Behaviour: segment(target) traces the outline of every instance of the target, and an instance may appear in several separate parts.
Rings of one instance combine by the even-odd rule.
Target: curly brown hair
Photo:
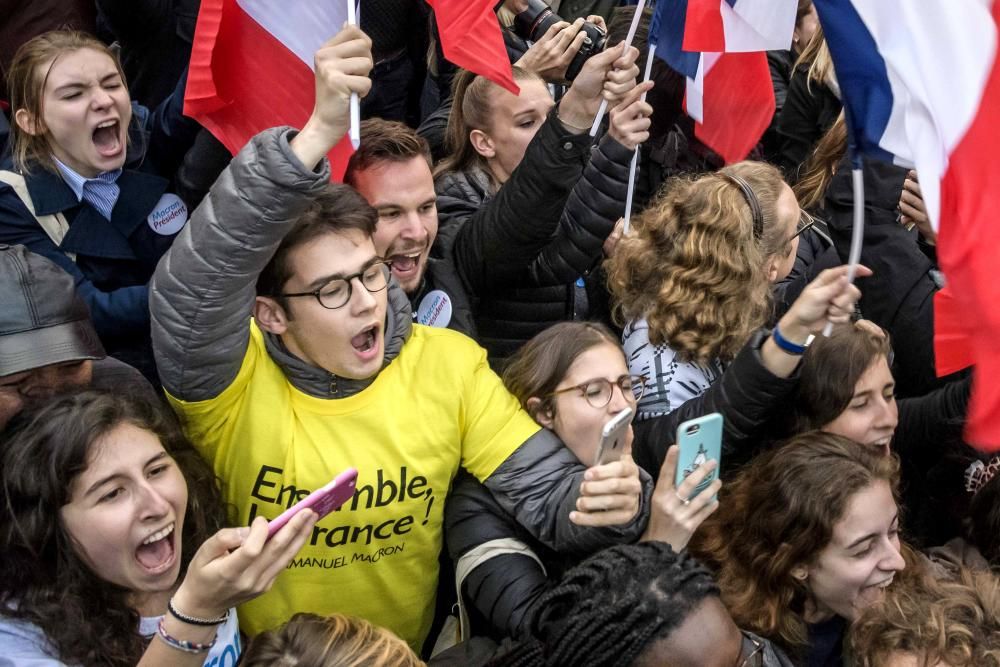
[[[689,546],[692,553],[716,571],[723,600],[738,626],[772,640],[790,653],[801,652],[808,642],[804,612],[809,593],[805,584],[791,575],[797,565],[811,562],[832,539],[834,526],[847,510],[851,498],[878,480],[889,482],[896,497],[900,467],[895,455],[884,456],[872,449],[836,435],[815,431],[799,435],[754,459],[720,493],[719,510],[703,524]],[[916,556],[904,545],[902,553],[908,567],[896,576],[900,581],[917,571]]]
[[[1000,581],[992,573],[963,570],[956,581],[939,581],[929,577],[921,577],[909,585],[897,586],[879,603],[867,609],[851,628],[850,640],[858,667],[886,667],[896,653],[913,654],[919,667],[929,667],[943,662],[952,667],[1000,667]]]
[[[707,363],[716,359],[731,360],[756,328],[764,324],[770,311],[770,289],[766,273],[767,259],[791,251],[787,232],[778,221],[777,202],[784,184],[781,174],[773,165],[747,160],[709,174],[672,179],[635,222],[633,232],[623,237],[605,264],[617,323],[645,317],[649,325],[649,339],[655,345],[667,343],[681,360]],[[760,238],[756,238],[750,205],[741,190],[726,174],[734,175],[746,181],[759,201],[763,222]]]

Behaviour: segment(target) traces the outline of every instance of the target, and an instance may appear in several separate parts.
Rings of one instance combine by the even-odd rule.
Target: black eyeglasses
[[[743,632],[743,642],[740,657],[740,661],[736,667],[763,667],[763,659],[764,643],[745,632]]]
[[[613,393],[613,387],[618,386],[626,398],[631,397],[634,401],[638,401],[644,393],[645,376],[637,375],[622,375],[613,382],[603,378],[597,378],[578,385],[554,391],[548,396],[552,396],[571,391],[579,391],[591,406],[595,408],[603,408],[610,403]]]
[[[360,279],[361,284],[371,293],[379,292],[387,287],[392,265],[386,261],[377,261],[367,267],[362,271],[346,276],[332,279],[317,289],[309,292],[276,294],[271,296],[289,298],[310,296],[315,297],[322,307],[329,309],[339,309],[348,303],[352,296],[354,279]]]
[[[813,227],[816,223],[816,219],[803,210],[804,211],[800,211],[800,216],[797,224],[796,231],[789,239],[789,243],[807,230]]]

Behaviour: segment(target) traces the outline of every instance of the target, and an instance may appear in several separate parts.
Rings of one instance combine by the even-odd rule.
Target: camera
[[[554,24],[563,20],[542,0],[528,0],[528,8],[515,16],[514,31],[519,37],[536,43],[547,31]],[[568,81],[572,82],[579,73],[587,59],[603,50],[607,39],[606,33],[598,26],[589,22],[585,22],[581,29],[586,35],[582,46],[567,68],[565,76]]]

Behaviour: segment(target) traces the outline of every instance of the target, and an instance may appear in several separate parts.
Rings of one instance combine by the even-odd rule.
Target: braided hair
[[[644,542],[637,544],[615,546],[592,556],[567,572],[559,583],[541,598],[531,621],[531,638],[496,656],[490,664],[514,667],[608,667],[616,665],[630,665],[655,641],[669,636],[706,598],[719,596],[720,592],[708,570],[686,552],[676,553],[667,544],[659,542]]]

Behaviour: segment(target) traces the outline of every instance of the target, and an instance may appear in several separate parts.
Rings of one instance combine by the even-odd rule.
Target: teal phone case
[[[721,464],[721,448],[723,417],[718,413],[712,413],[684,422],[678,426],[676,439],[679,449],[679,453],[675,478],[675,487],[680,485],[698,466],[709,460],[714,460]],[[718,477],[719,467],[694,490],[689,499],[693,498],[710,485]]]

